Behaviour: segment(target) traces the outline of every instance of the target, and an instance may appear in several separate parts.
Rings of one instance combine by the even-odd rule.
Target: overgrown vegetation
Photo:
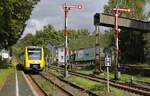
[[[61,30],[56,31],[55,29],[52,25],[48,25],[43,28],[43,30],[37,31],[35,35],[29,34],[28,34],[23,38],[19,40],[15,46],[13,46],[13,52],[15,56],[18,56],[23,50],[25,46],[33,45],[38,46],[43,46],[45,50],[45,53],[51,57],[51,53],[49,49],[48,50],[48,46],[49,44],[62,45],[64,44],[64,32],[65,31]],[[74,47],[74,43],[71,43],[77,40],[81,37],[85,36],[89,36],[89,34],[88,30],[84,29],[79,29],[77,30],[69,30],[68,37],[69,48],[74,49],[79,48],[79,47],[75,46]],[[81,47],[85,47],[84,44],[80,44],[79,43],[80,49]],[[92,42],[91,40],[90,42]]]
[[[17,42],[17,41],[21,36],[24,30],[24,29],[26,26],[25,22],[30,18],[31,13],[34,6],[39,0],[0,0],[0,23],[1,21],[0,26],[0,37],[1,35],[0,42],[0,49],[5,48],[7,48],[11,46]]]
[[[79,77],[75,76],[71,75],[73,76],[69,76],[68,78],[65,78],[65,80],[68,80],[78,85],[88,89],[92,91],[94,91],[101,94],[104,94],[104,96],[106,95],[107,96],[108,95],[107,90],[107,85],[105,84],[99,83],[94,81]],[[120,90],[116,88],[112,87],[110,87],[110,91],[111,93],[109,94],[114,94],[116,96],[126,96],[123,91]],[[50,70],[50,72],[51,72],[57,76],[63,77],[62,76],[64,75],[62,74],[58,71],[54,70]]]
[[[6,80],[7,80],[7,78],[13,70],[13,67],[11,66],[2,66],[1,64],[0,69],[0,91],[1,89],[4,85]]]
[[[73,76],[72,76],[67,79],[79,85],[89,89],[90,90],[98,92],[99,91],[103,93],[104,95],[107,91],[107,87],[106,84],[104,84],[92,81],[84,78]],[[123,91],[120,90],[113,87],[110,87],[110,90],[112,94],[115,94],[115,96],[125,96],[125,93],[124,95]]]
[[[148,62],[150,57],[150,51],[149,53],[150,47],[149,45],[150,41],[149,37],[150,38],[149,34],[142,34],[142,32],[132,31],[134,30],[121,29],[119,40],[120,54],[120,60],[119,60],[121,64],[129,63],[132,64],[137,64],[141,63]],[[28,45],[35,45],[42,46],[44,47],[47,54],[51,57],[51,53],[48,49],[48,44],[57,44],[64,45],[64,34],[63,30],[56,31],[54,27],[52,25],[48,25],[43,28],[43,30],[38,31],[37,30],[36,35],[28,34],[23,38],[19,40],[17,44],[13,47],[13,53],[16,54],[20,54],[24,47]],[[135,9],[137,9],[132,12],[134,13],[124,13],[120,16],[137,19],[143,20],[147,20],[148,17],[149,16],[144,14],[144,8],[147,2],[146,0],[133,1],[129,0],[109,0],[108,4],[104,6],[104,13],[108,14],[112,14],[112,9],[117,6],[122,8],[123,7]],[[80,29],[76,30],[70,29],[68,31],[68,41],[70,50],[74,50],[79,48],[94,47],[95,45],[95,37],[94,33],[90,32],[86,29]],[[115,53],[115,45],[114,30],[111,29],[110,31],[107,31],[103,33],[100,33],[99,38],[100,39],[99,42],[100,46],[110,48],[112,52],[113,56]]]
[[[121,51],[120,55],[121,63],[142,63],[148,60],[149,59],[145,57],[147,53],[147,57],[150,57],[149,47],[150,47],[149,41],[150,35],[148,34],[143,34],[142,32],[134,31],[135,30],[122,29],[120,33],[119,42],[119,46]],[[129,8],[133,10],[133,12],[131,13],[124,12],[120,15],[124,17],[131,18],[141,20],[147,20],[149,17],[149,15],[144,14],[144,12],[145,6],[148,1],[149,0],[137,0],[139,1],[131,0],[109,0],[108,4],[104,6],[104,13],[109,14],[113,14],[112,11],[112,9],[116,7],[121,8]],[[145,35],[147,36],[144,36]]]
[[[137,82],[141,82],[150,83],[150,78],[148,77],[142,76],[138,74],[133,76],[133,75],[122,73],[121,76],[121,80],[130,82],[131,78],[132,77],[133,77],[133,81]],[[93,72],[93,70],[80,70],[79,72],[83,73],[84,74],[92,74]],[[112,79],[113,81],[114,77],[114,73],[110,72],[112,73],[109,74],[111,80]],[[106,72],[103,72],[105,73],[98,75],[101,77],[106,78]]]

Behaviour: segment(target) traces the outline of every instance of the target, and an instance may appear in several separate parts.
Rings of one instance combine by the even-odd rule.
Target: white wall
[[[59,62],[63,63],[64,61],[64,47],[58,47],[57,52],[57,56],[58,62]]]

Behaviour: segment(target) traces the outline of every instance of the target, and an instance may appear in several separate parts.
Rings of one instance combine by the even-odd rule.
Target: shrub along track
[[[111,80],[110,81],[110,85],[117,88],[122,89],[126,91],[127,91],[137,94],[146,96],[150,96],[150,89],[145,87],[134,85],[122,82],[118,82]],[[91,75],[93,76],[85,74],[77,72],[71,71],[69,71],[70,74],[81,77],[94,81],[98,82],[107,83],[107,81],[105,78],[101,78],[96,76]],[[54,67],[49,67],[56,70],[60,69],[58,70],[62,70],[60,71],[63,72],[63,68],[57,67],[58,68]]]

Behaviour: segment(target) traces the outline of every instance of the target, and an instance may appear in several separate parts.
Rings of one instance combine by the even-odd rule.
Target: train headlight
[[[36,64],[39,62],[37,61],[33,62]]]

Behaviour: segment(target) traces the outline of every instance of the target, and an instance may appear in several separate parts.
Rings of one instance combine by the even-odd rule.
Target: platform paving
[[[26,81],[24,77],[23,76],[22,72],[21,71],[17,71],[18,85],[18,89],[15,87],[17,86],[16,81],[16,75],[15,74],[17,73],[14,72],[10,75],[6,81],[5,85],[4,86],[0,92],[0,96],[34,96],[34,95]],[[17,90],[19,91],[16,91]]]
[[[15,85],[16,87],[15,82],[15,72],[13,72],[13,74],[12,72],[10,76],[8,76],[8,79],[7,79],[5,84],[3,88],[2,88],[0,92],[0,96],[16,96],[16,92],[15,94],[16,90]]]

